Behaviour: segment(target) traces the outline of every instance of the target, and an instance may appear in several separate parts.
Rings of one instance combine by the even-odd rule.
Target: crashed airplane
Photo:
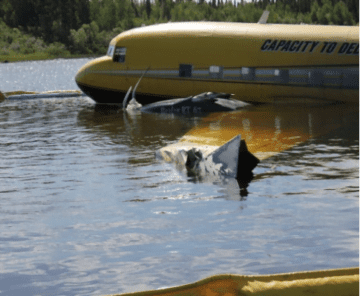
[[[111,41],[106,55],[89,62],[78,71],[75,79],[80,89],[98,104],[110,104],[121,105],[126,92],[130,86],[135,84],[144,71],[148,70],[138,91],[137,101],[144,105],[157,101],[189,96],[209,91],[234,94],[235,99],[248,102],[273,103],[278,101],[291,102],[304,100],[325,101],[359,102],[359,26],[352,26],[265,24],[266,20],[260,20],[258,24],[246,23],[193,22],[159,24],[137,28],[121,33]]]

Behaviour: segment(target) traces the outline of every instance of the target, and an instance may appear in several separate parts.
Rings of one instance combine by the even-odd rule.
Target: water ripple
[[[344,126],[327,134],[309,140],[262,162],[254,171],[254,177],[246,182],[224,179],[213,181],[199,180],[156,159],[154,155],[155,150],[175,142],[186,132],[197,125],[201,119],[156,116],[145,114],[129,116],[118,110],[95,106],[89,98],[55,100],[7,101],[0,104],[0,202],[0,288],[3,295],[45,294],[68,295],[99,295],[151,289],[188,283],[218,273],[259,274],[357,266],[359,255],[358,247],[359,217],[359,181],[358,112],[346,117]],[[75,88],[73,77],[80,65],[88,61],[80,59],[0,65],[0,74],[7,82],[2,87],[2,92],[18,89],[38,91]],[[30,70],[36,73],[44,73],[41,79],[27,74]],[[308,118],[307,110],[299,110],[299,117]],[[214,121],[214,128],[222,127]]]

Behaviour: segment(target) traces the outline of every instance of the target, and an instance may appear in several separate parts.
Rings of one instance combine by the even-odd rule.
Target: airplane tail
[[[258,24],[266,24],[268,19],[269,15],[270,12],[265,10],[260,18],[258,22]]]

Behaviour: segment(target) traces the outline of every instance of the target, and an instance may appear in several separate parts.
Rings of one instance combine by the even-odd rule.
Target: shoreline
[[[0,55],[0,62],[1,64],[18,62],[35,61],[47,60],[62,59],[66,59],[87,58],[96,58],[101,56],[102,55],[86,54],[54,55],[51,55],[47,53],[41,52],[37,52],[39,53],[23,54],[15,54],[15,53],[7,55]]]

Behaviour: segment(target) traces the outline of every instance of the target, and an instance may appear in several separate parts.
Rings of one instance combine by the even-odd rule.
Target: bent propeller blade
[[[123,108],[125,109],[127,107],[129,95],[132,89],[132,86],[130,86],[124,98],[123,103]]]
[[[135,86],[133,91],[132,94],[132,99],[135,99],[135,93],[138,86],[143,77],[147,72],[150,68],[149,66],[142,75]]]

